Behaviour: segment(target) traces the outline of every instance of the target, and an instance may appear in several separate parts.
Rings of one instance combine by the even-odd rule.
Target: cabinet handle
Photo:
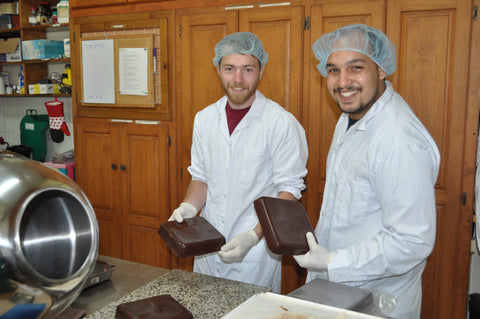
[[[126,167],[123,165],[121,165],[120,168],[123,172],[124,171],[126,170]]]
[[[117,165],[115,164],[111,164],[111,167],[114,171],[117,167]]]

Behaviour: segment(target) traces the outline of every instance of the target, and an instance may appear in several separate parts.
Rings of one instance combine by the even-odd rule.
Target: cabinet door
[[[117,258],[122,258],[122,243],[119,239],[123,238],[122,227],[121,204],[119,200],[120,194],[120,178],[119,173],[120,169],[118,139],[117,131],[108,120],[104,120],[84,118],[76,118],[74,123],[75,131],[76,181],[84,191],[89,199],[95,211],[99,227],[100,240],[99,245],[99,254],[105,255]]]
[[[97,7],[111,5],[124,4],[126,0],[70,0],[70,8],[74,8]]]
[[[148,122],[148,124],[124,124],[119,126],[121,155],[120,166],[122,193],[121,203],[123,212],[124,230],[124,258],[136,262],[167,268],[171,268],[170,253],[166,244],[157,233],[161,223],[167,221],[170,214],[169,205],[170,194],[169,189],[168,164],[169,153],[168,138],[168,126],[159,122]]]
[[[220,13],[196,14],[190,14],[180,15],[177,38],[178,70],[177,102],[179,106],[177,116],[179,120],[178,144],[180,148],[179,156],[180,160],[179,166],[181,179],[178,190],[181,198],[184,194],[191,178],[187,171],[190,161],[190,150],[192,138],[193,120],[195,115],[198,111],[215,102],[224,95],[217,71],[212,61],[215,55],[214,50],[215,45],[225,36],[237,30],[237,12],[218,12]]]
[[[269,59],[266,65],[264,75],[260,81],[258,89],[267,97],[275,101],[295,115],[299,121],[302,121],[302,66],[303,42],[303,6],[289,6],[287,7],[280,7],[242,11],[239,14],[239,31],[247,31],[256,34],[262,42],[266,51],[269,55]]]
[[[472,200],[462,202],[462,196],[473,198],[473,181],[475,162],[474,156],[465,156],[466,152],[476,149],[476,141],[470,136],[475,136],[478,128],[469,118],[467,98],[468,92],[469,55],[471,22],[471,5],[469,1],[456,0],[428,2],[402,1],[387,2],[387,33],[397,47],[397,71],[391,76],[395,88],[409,104],[428,129],[437,143],[441,156],[441,164],[436,186],[437,218],[437,234],[435,248],[429,259],[422,280],[423,287],[422,318],[464,318],[467,300],[470,248],[470,241],[472,229]],[[470,115],[478,120],[478,91],[476,91],[476,112]]]

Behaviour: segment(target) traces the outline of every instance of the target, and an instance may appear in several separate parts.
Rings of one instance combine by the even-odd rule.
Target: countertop
[[[244,283],[195,273],[179,269],[169,270],[100,256],[99,260],[115,264],[111,279],[94,287],[88,288],[72,303],[71,308],[86,310],[86,319],[114,319],[116,308],[119,304],[164,294],[169,294],[192,313],[195,319],[211,319],[220,318],[231,311],[252,296],[258,293],[271,291],[271,288]]]
[[[99,261],[106,262],[114,265],[110,280],[108,280],[95,286],[85,289],[69,307],[85,311],[87,316],[107,305],[118,300],[126,295],[152,281],[169,272],[168,269],[161,268],[138,263],[100,255],[98,258]]]

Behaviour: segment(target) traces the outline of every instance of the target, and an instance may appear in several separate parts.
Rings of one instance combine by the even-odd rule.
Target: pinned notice
[[[120,94],[129,95],[148,95],[148,48],[119,48],[119,76]]]

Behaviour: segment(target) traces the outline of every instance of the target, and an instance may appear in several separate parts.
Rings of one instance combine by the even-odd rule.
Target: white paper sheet
[[[114,104],[115,101],[113,49],[113,39],[107,39],[105,40],[86,40],[82,41],[82,64],[83,86],[83,103],[91,103]]]
[[[148,95],[148,52],[147,48],[121,48],[119,51],[119,70],[120,94],[131,95]]]

